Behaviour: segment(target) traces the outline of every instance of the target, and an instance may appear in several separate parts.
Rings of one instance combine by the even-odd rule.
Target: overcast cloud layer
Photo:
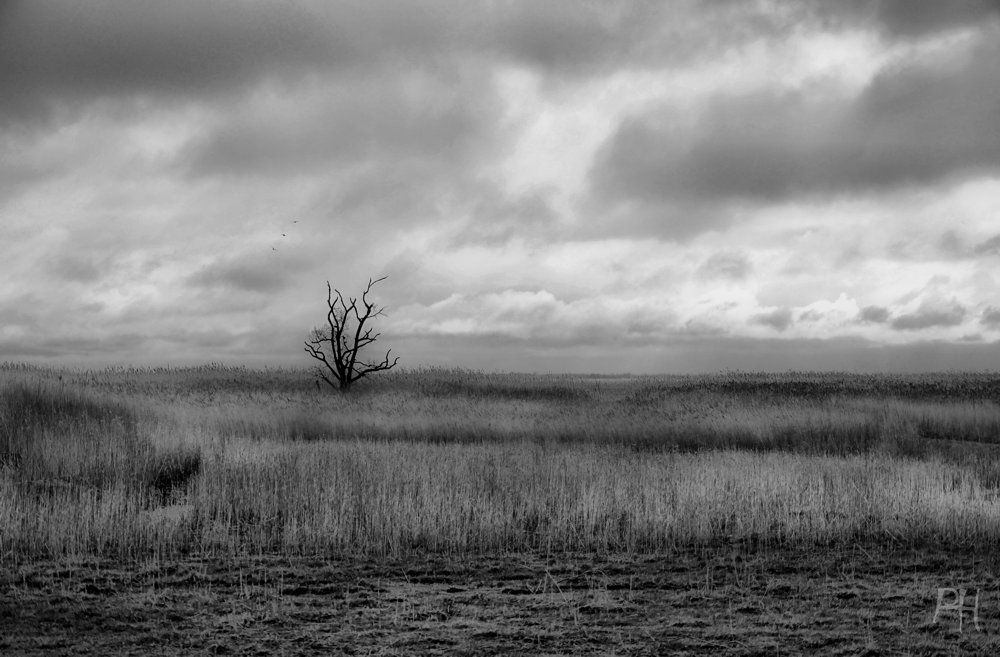
[[[381,340],[411,366],[435,364],[531,371],[671,372],[734,369],[1000,369],[1000,3],[995,0],[564,2],[261,2],[250,0],[0,0],[0,355],[1,360],[99,365],[219,362],[307,365],[301,342],[324,315],[325,281],[356,295],[371,277],[390,276],[375,289],[387,311]]]

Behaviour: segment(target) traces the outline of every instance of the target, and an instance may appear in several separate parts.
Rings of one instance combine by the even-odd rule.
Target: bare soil
[[[240,560],[205,557],[127,567],[108,561],[40,562],[0,567],[0,655],[719,655],[1000,655],[1000,558],[968,550],[935,551],[870,547],[754,550],[728,546],[681,551],[671,555],[522,555],[478,557],[417,556],[400,559],[247,558]],[[934,623],[938,587],[979,587],[979,632],[968,613],[960,634],[956,612],[945,613]]]

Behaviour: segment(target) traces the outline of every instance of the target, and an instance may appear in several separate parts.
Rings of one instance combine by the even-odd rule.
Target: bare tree
[[[346,394],[354,382],[373,372],[388,370],[395,366],[399,360],[398,356],[390,362],[391,348],[381,361],[366,361],[359,358],[360,352],[379,338],[381,333],[373,333],[373,329],[367,325],[373,318],[384,315],[384,309],[369,301],[367,297],[373,286],[387,278],[383,277],[375,280],[370,279],[360,299],[348,297],[346,301],[342,293],[327,282],[328,298],[327,326],[314,328],[305,344],[305,352],[321,363],[316,367],[320,378],[332,387]]]

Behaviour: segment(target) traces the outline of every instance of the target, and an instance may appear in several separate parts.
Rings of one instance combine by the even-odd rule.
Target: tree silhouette
[[[390,362],[391,348],[381,361],[366,361],[359,358],[360,352],[378,339],[382,333],[374,333],[368,323],[373,319],[384,314],[384,309],[369,301],[367,297],[373,286],[388,277],[383,277],[375,280],[370,279],[360,299],[352,297],[346,298],[327,281],[328,288],[326,326],[314,328],[305,344],[305,352],[321,363],[317,367],[318,376],[334,389],[347,394],[354,382],[372,373],[391,369],[400,360],[398,356]]]

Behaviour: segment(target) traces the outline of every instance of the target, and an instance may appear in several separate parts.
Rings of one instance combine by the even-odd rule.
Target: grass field
[[[930,625],[937,586],[992,581],[1000,530],[1000,375],[957,373],[901,376],[822,373],[755,374],[738,372],[696,377],[536,376],[441,370],[387,372],[345,396],[317,388],[307,371],[223,367],[73,371],[9,364],[0,366],[0,563],[9,604],[0,613],[13,629],[39,625],[34,605],[50,604],[55,588],[83,605],[89,585],[104,604],[143,606],[103,580],[112,571],[141,590],[173,591],[189,612],[199,590],[213,614],[232,602],[239,633],[269,618],[302,627],[288,592],[312,577],[334,581],[337,597],[350,592],[352,571],[370,613],[353,638],[389,649],[394,636],[422,641],[475,611],[485,642],[399,647],[398,654],[484,652],[655,654],[680,639],[688,653],[783,653],[780,630],[757,631],[776,586],[802,607],[783,622],[808,624],[810,609],[834,615],[827,632],[795,634],[798,648],[848,654],[886,648],[912,654],[995,653],[1000,614],[983,607],[993,631],[954,638],[943,625]],[[688,616],[703,606],[715,614],[709,626],[696,623],[670,639],[657,630],[681,607]],[[552,626],[527,637],[502,633],[528,602]],[[0,641],[0,653],[51,649],[28,629]],[[908,592],[896,605],[906,618],[879,618],[885,599],[867,595],[879,584]],[[866,631],[850,632],[859,599],[872,603]],[[406,573],[427,562],[444,571],[414,584]],[[717,634],[721,604],[729,605],[730,633]],[[377,623],[394,619],[412,630],[377,631]],[[845,576],[847,566],[869,573],[867,584]],[[287,652],[329,654],[330,645],[317,646]],[[283,581],[260,585],[268,572],[285,572]],[[578,629],[572,646],[551,638]],[[116,651],[145,654],[126,640]],[[611,618],[628,634],[613,638]],[[890,621],[889,642],[879,632]]]

